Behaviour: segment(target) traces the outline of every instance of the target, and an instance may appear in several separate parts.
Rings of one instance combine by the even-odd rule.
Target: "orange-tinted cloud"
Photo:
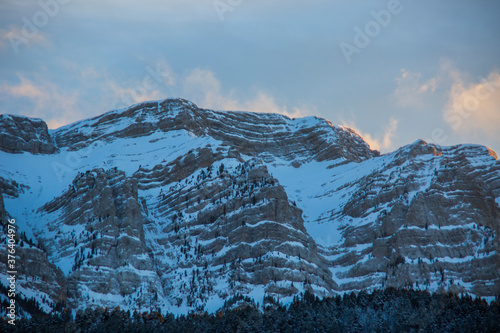
[[[383,134],[379,135],[374,135],[365,132],[356,127],[356,125],[352,122],[345,123],[345,126],[351,128],[363,138],[369,145],[371,149],[379,150],[383,152],[388,151],[394,148],[394,139],[397,129],[399,120],[391,118],[388,124],[384,130]]]
[[[479,133],[486,134],[492,138],[496,139],[500,139],[500,74],[496,71],[489,74],[487,78],[483,79],[479,82],[465,82],[465,80],[457,76],[450,90],[448,103],[444,109],[444,119],[451,127],[456,132],[465,135],[473,133]]]

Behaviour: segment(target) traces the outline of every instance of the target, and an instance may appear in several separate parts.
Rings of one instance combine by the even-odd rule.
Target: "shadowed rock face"
[[[290,203],[284,190],[261,162],[256,160],[239,164],[236,168],[226,169],[220,161],[228,157],[229,152],[213,153],[211,149],[201,148],[161,168],[157,166],[154,170],[140,169],[131,177],[126,177],[122,171],[97,169],[79,175],[66,192],[40,209],[41,218],[49,221],[48,230],[56,235],[45,239],[46,231],[40,231],[38,236],[49,256],[55,263],[72,262],[71,270],[66,269],[68,302],[76,308],[87,290],[100,294],[114,295],[124,302],[128,300],[145,304],[154,298],[155,305],[166,298],[173,303],[184,301],[190,306],[195,306],[205,299],[216,295],[223,298],[236,293],[250,293],[252,286],[263,285],[268,293],[289,296],[296,294],[298,290],[293,284],[301,285],[305,282],[322,290],[324,295],[331,293],[336,287],[327,268],[328,262],[317,253],[317,246],[304,228],[300,210]],[[169,189],[148,203],[138,198],[138,188],[150,188],[152,183],[160,183],[163,189]],[[183,272],[194,272],[202,270],[204,277],[188,287],[183,280]],[[217,280],[226,280],[230,286],[222,288],[217,285]],[[67,228],[81,231],[68,233],[60,232]],[[148,214],[152,214],[158,222],[150,221]],[[147,286],[146,290],[138,291],[141,285]]]
[[[42,119],[29,118],[21,116],[11,115],[0,115],[0,150],[10,153],[15,153],[28,152],[36,154],[50,154],[55,153],[56,149],[48,132],[47,124]]]
[[[65,263],[65,272],[67,276],[67,291],[71,306],[78,307],[80,297],[89,291],[98,294],[115,295],[121,302],[125,301],[125,296],[134,297],[134,301],[145,303],[147,299],[161,291],[158,278],[153,269],[153,262],[148,253],[143,226],[145,217],[138,199],[136,179],[125,177],[124,171],[95,169],[78,175],[68,189],[59,197],[43,206],[40,210],[41,217],[49,220],[48,229],[49,233],[55,233],[55,237],[45,238],[46,232],[41,231],[38,237],[43,243],[48,255],[54,262]],[[149,289],[143,293],[138,292],[142,283],[148,284]],[[71,229],[70,233],[62,232]]]
[[[434,282],[439,284],[440,288],[460,292],[470,292],[482,296],[496,295],[500,290],[500,209],[495,201],[500,195],[500,164],[492,159],[491,151],[484,147],[472,146],[439,147],[421,141],[394,152],[395,157],[389,165],[368,175],[360,181],[358,189],[344,208],[343,214],[368,221],[361,226],[347,226],[344,232],[344,243],[333,250],[336,254],[345,253],[331,263],[335,265],[352,266],[343,276],[358,280],[345,288],[365,288],[377,282],[384,286],[407,287],[427,287]],[[362,254],[349,249],[363,244],[369,244]],[[491,160],[488,168],[476,167],[480,159]],[[358,262],[364,256],[369,257],[368,261]]]
[[[192,299],[202,299],[216,294],[220,297],[230,294],[251,292],[252,286],[263,285],[268,293],[290,296],[298,292],[293,283],[300,285],[305,282],[330,292],[336,287],[327,268],[327,261],[317,253],[317,246],[305,230],[300,210],[289,201],[284,189],[258,159],[239,164],[234,168],[225,168],[221,161],[225,157],[223,153],[213,154],[210,149],[202,148],[164,168],[163,179],[150,177],[159,171],[142,170],[133,175],[138,179],[139,187],[149,183],[152,178],[169,189],[160,195],[150,209],[159,219],[170,222],[149,225],[145,227],[152,234],[163,234],[162,238],[150,243],[156,258],[170,258],[168,265],[160,265],[159,269],[163,272],[163,284],[165,289],[185,289],[178,281],[182,281],[182,270],[212,268],[198,286],[198,293],[193,294],[192,286],[185,291],[188,302]],[[183,177],[182,185],[169,187],[187,168],[195,171]],[[219,278],[229,281],[229,288],[221,288],[215,283]],[[277,284],[283,284],[278,289]]]
[[[265,294],[287,300],[308,289],[320,296],[390,286],[466,292],[490,298],[500,293],[500,165],[494,152],[485,147],[468,145],[442,147],[419,141],[382,156],[373,150],[352,130],[331,125],[328,121],[313,117],[292,120],[283,115],[240,112],[223,112],[201,109],[187,100],[171,99],[158,102],[147,102],[63,127],[52,132],[54,145],[42,121],[1,116],[0,128],[1,158],[10,159],[13,152],[23,151],[39,169],[10,170],[7,165],[0,172],[0,217],[5,220],[9,213],[16,218],[29,220],[38,246],[24,245],[19,249],[22,256],[29,259],[22,268],[27,290],[44,292],[53,304],[64,299],[72,308],[84,308],[91,304],[132,309],[162,307],[180,312],[210,307],[237,293],[261,298]],[[47,191],[42,184],[53,184],[53,163],[67,163],[69,155],[81,158],[73,169],[63,164],[66,173],[52,186],[61,186],[59,191]],[[314,229],[323,226],[325,234],[334,230],[340,240],[328,243]],[[24,124],[25,133],[16,138],[13,124]],[[307,178],[304,170],[318,174]],[[14,200],[23,201],[22,212]]]

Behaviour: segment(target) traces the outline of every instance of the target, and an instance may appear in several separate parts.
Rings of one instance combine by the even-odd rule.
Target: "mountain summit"
[[[495,153],[482,145],[462,145],[444,147],[419,140],[384,156],[373,150],[351,129],[336,126],[318,117],[291,119],[283,115],[245,112],[224,112],[202,109],[184,99],[169,99],[142,103],[49,131],[43,120],[11,115],[0,115],[0,218],[5,232],[8,219],[14,218],[18,226],[18,293],[38,301],[47,313],[59,303],[78,310],[94,305],[140,310],[157,308],[179,314],[194,310],[214,312],[235,295],[247,296],[262,304],[272,297],[288,304],[298,294],[308,291],[319,296],[386,288],[390,286],[473,294],[491,300],[500,294],[500,164]],[[0,248],[0,274],[6,282],[7,249]]]

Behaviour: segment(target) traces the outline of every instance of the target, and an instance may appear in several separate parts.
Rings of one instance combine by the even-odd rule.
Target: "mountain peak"
[[[217,111],[206,109],[201,109],[193,103],[183,99],[167,99],[165,100],[140,103],[125,109],[114,110],[99,116],[62,127],[52,132],[58,147],[67,147],[71,149],[78,149],[99,140],[113,140],[117,138],[147,136],[157,132],[184,130],[196,136],[208,136],[236,147],[243,153],[253,155],[271,151],[281,157],[290,160],[309,150],[308,155],[319,160],[331,160],[339,158],[350,160],[363,160],[377,155],[378,153],[370,150],[367,144],[355,133],[333,125],[324,119],[313,117],[295,119],[279,114],[230,111]]]

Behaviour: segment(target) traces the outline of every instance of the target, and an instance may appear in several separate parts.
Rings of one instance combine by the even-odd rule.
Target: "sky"
[[[120,0],[1,0],[0,8],[0,113],[17,114],[44,119],[51,129],[142,101],[181,97],[192,101],[202,108],[282,113],[291,117],[318,116],[354,129],[375,149],[385,153],[420,139],[446,146],[461,143],[484,144],[500,153],[500,4],[497,0],[466,1],[462,0],[314,0],[310,1],[286,0],[146,0],[142,1]]]

